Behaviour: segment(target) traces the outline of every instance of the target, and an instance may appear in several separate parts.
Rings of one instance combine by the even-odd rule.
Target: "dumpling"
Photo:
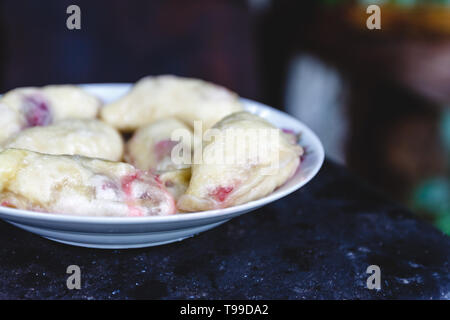
[[[190,161],[191,155],[187,155],[187,161],[183,161],[183,152],[191,152],[191,144],[193,140],[193,135],[191,129],[183,123],[173,118],[162,119],[138,129],[130,140],[126,144],[125,160],[142,170],[166,171],[190,167]],[[179,158],[174,160],[171,155],[174,147],[179,144]],[[176,136],[171,135],[176,134]]]
[[[208,141],[203,144],[202,163],[192,165],[192,175],[188,189],[180,198],[177,203],[179,208],[184,211],[201,211],[228,207],[241,204],[264,197],[286,182],[297,170],[303,150],[292,138],[263,119],[247,112],[239,112],[231,115],[218,122],[212,129]],[[206,132],[204,139],[208,140],[208,136]]]
[[[82,89],[78,87],[70,85],[53,85],[40,88],[31,87],[27,88],[18,88],[8,92],[0,98],[0,104],[5,105],[0,108],[0,118],[8,117],[14,120],[8,128],[0,127],[0,143],[19,131],[24,128],[38,126],[46,126],[64,119],[72,118],[79,119],[89,119],[96,118],[101,105],[100,100]],[[2,119],[1,122],[7,121]]]
[[[142,170],[149,170],[157,174],[171,194],[177,199],[184,193],[188,186],[190,177],[191,155],[193,139],[193,134],[190,128],[182,122],[172,118],[167,118],[156,121],[137,130],[126,146],[125,160]],[[172,159],[172,150],[176,145],[178,148],[177,159]],[[184,152],[188,153],[186,158]]]
[[[136,217],[174,214],[176,210],[174,199],[162,184],[155,176],[136,169],[129,164],[75,156],[64,156],[46,155],[25,150],[13,149],[6,149],[0,153],[0,205],[5,206],[37,211],[73,215],[96,216]]]
[[[237,95],[223,87],[197,79],[186,78],[166,75],[162,76],[149,76],[138,81],[130,92],[119,100],[105,106],[101,111],[101,118],[108,123],[123,131],[131,131],[159,119],[170,117],[175,117],[192,127],[195,120],[202,121],[203,129],[208,128],[227,115],[242,110],[242,106]]]
[[[104,159],[114,161],[118,161],[122,159],[124,146],[123,139],[116,129],[98,120],[91,120],[71,119],[69,120],[64,120],[52,125],[41,127],[34,127],[23,130],[5,143],[4,148],[26,149],[32,151],[49,154],[60,155],[80,155],[88,157]]]
[[[178,200],[186,191],[188,187],[191,176],[191,171],[190,167],[185,169],[180,169],[161,172],[157,174],[158,178],[163,183],[167,190],[171,193],[175,200]]]
[[[50,85],[40,88],[33,87],[23,88],[18,88],[10,91],[0,98],[0,102],[4,103],[14,110],[22,114],[26,122],[26,126],[31,126],[46,125],[64,119],[72,118],[83,119],[90,119],[96,117],[101,105],[101,101],[81,88],[73,85]]]
[[[20,116],[17,112],[10,108],[6,105],[0,103],[0,147],[9,138],[18,132],[22,129],[22,120]]]

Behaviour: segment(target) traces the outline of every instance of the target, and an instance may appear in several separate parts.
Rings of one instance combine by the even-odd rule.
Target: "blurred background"
[[[0,0],[0,93],[16,87],[64,83],[133,82],[146,75],[167,74],[202,78],[225,86],[248,98],[255,99],[293,114],[317,132],[324,144],[329,158],[344,165],[393,199],[408,206],[416,213],[450,235],[450,0],[422,1],[369,1],[222,0],[202,0],[190,1],[174,0],[134,1],[112,0],[104,1],[70,0],[29,1]],[[67,7],[73,3],[81,7],[81,30],[66,29]],[[368,30],[366,9],[370,3],[381,7],[381,30]]]

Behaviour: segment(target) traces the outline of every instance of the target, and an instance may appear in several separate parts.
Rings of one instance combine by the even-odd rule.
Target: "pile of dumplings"
[[[0,206],[50,213],[91,216],[135,217],[165,215],[227,208],[264,197],[286,182],[298,169],[303,150],[298,143],[295,135],[276,128],[262,118],[245,111],[238,95],[220,86],[196,79],[165,75],[146,77],[137,82],[129,92],[114,102],[103,105],[102,101],[80,87],[69,85],[55,85],[38,88],[20,88],[12,90],[0,97]],[[232,162],[217,161],[215,157],[219,154],[228,156],[241,147],[245,151],[253,147],[261,147],[265,152],[256,156],[248,152],[240,153],[240,158]],[[262,140],[246,133],[252,130],[270,130],[276,133],[272,138]],[[242,136],[235,145],[230,143],[227,134],[231,130],[241,130]],[[214,131],[214,137],[204,138],[207,131]],[[174,133],[180,133],[180,139],[174,139]],[[200,135],[195,129],[201,127]]]

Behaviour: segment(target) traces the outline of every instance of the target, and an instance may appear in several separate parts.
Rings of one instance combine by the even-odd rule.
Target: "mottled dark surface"
[[[393,298],[450,299],[450,239],[430,225],[415,218],[405,209],[387,201],[354,178],[344,169],[327,161],[319,175],[305,187],[284,199],[256,211],[237,218],[217,228],[181,242],[158,247],[128,250],[101,250],[73,247],[51,242],[0,221],[0,298],[63,299],[75,298],[90,299],[168,299],[174,298],[273,299],[350,299]],[[73,264],[80,265],[82,274],[82,289],[70,291],[66,287],[66,267]],[[381,267],[381,291],[366,289],[366,267],[374,264]]]

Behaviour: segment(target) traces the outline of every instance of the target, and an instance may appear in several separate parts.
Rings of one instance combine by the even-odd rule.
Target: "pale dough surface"
[[[179,144],[179,160],[182,160],[184,152],[190,153],[193,140],[193,134],[191,129],[182,122],[174,118],[166,118],[154,122],[138,129],[130,140],[126,143],[126,152],[125,157],[126,161],[134,165],[141,170],[150,170],[163,171],[179,169],[190,167],[190,163],[184,163],[184,161],[172,161],[172,149]]]
[[[8,107],[7,105],[0,103],[0,149],[2,145],[6,141],[12,136],[17,133],[22,129],[22,120],[19,114],[15,111]]]
[[[190,180],[191,176],[191,168],[184,168],[186,169],[181,169],[166,171],[158,173],[159,178],[170,193],[171,193],[175,200],[178,200],[186,191],[189,185]]]
[[[223,208],[241,204],[264,197],[286,182],[297,170],[303,150],[291,137],[273,126],[263,119],[247,112],[239,112],[226,117],[212,128],[217,130],[214,138],[209,141],[204,142],[202,163],[193,165],[190,183],[186,193],[182,195],[178,201],[178,207],[185,211],[199,211]],[[234,143],[229,143],[229,137],[236,133],[238,137]],[[259,148],[264,152],[252,153],[253,148]],[[267,137],[258,134],[268,131]],[[249,133],[257,131],[258,135],[254,135]]]
[[[87,119],[96,117],[99,111],[102,102],[96,97],[88,93],[83,89],[73,85],[50,85],[43,87],[27,87],[14,89],[6,93],[0,98],[0,102],[4,103],[17,112],[22,112],[24,101],[27,97],[31,97],[36,96],[42,99],[49,104],[52,114],[52,120],[57,121],[69,118]]]
[[[75,156],[62,156],[46,155],[25,150],[13,149],[6,149],[0,153],[0,205],[44,212],[89,216],[145,216],[174,214],[176,210],[174,199],[158,179],[153,175],[139,171],[129,164]]]
[[[42,125],[48,125],[66,119],[94,119],[98,114],[102,103],[98,98],[73,85],[51,85],[40,88],[36,87],[27,87],[14,89],[4,94],[0,99],[0,140],[0,145],[9,138],[24,128]]]
[[[58,155],[80,155],[88,157],[104,159],[114,161],[120,161],[122,158],[124,147],[123,139],[116,129],[98,120],[89,120],[72,119],[61,121],[49,126],[40,126],[26,129],[22,131],[5,143],[4,148],[8,148],[25,149],[42,153]]]
[[[101,111],[101,118],[122,131],[131,131],[162,118],[174,117],[192,127],[195,121],[201,121],[204,129],[209,128],[224,117],[234,112],[242,110],[242,106],[237,95],[225,88],[202,80],[167,75],[146,77],[137,82],[130,92],[118,100],[105,106]]]

